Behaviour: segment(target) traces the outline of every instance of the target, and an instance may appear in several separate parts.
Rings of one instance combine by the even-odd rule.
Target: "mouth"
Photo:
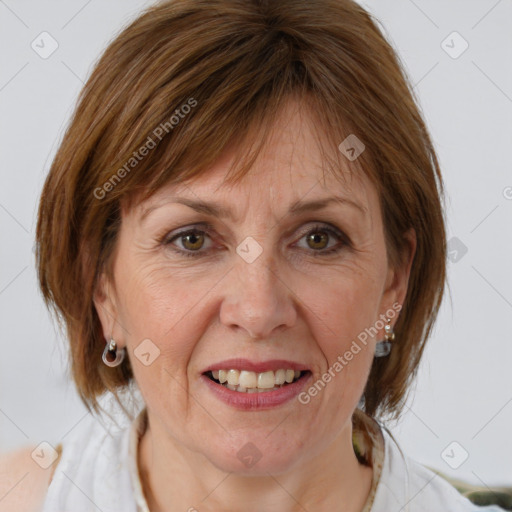
[[[232,391],[243,393],[265,393],[275,391],[293,384],[305,378],[312,373],[308,370],[295,370],[291,368],[281,368],[274,371],[270,370],[262,372],[257,372],[245,370],[231,369],[209,370],[202,374],[215,383]]]
[[[256,361],[243,358],[233,358],[215,363],[203,369],[200,375],[202,382],[214,397],[230,407],[244,411],[259,411],[294,403],[294,400],[313,378],[313,372],[305,365],[286,359],[277,359],[262,361]]]

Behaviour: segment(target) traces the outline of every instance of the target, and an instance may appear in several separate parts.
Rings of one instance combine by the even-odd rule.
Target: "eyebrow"
[[[212,201],[196,200],[181,197],[177,197],[171,201],[167,201],[163,204],[152,206],[143,210],[140,220],[143,221],[150,212],[163,206],[169,204],[182,204],[187,206],[200,213],[219,218],[227,218],[234,220],[235,216],[229,208]],[[296,215],[303,213],[321,210],[333,203],[338,203],[350,206],[356,209],[363,214],[367,214],[368,208],[349,198],[341,196],[331,196],[324,198],[306,202],[299,200],[292,204],[288,213]]]

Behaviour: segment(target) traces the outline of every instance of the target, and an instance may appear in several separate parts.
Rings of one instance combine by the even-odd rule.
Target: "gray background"
[[[447,296],[402,420],[389,426],[408,454],[421,462],[479,485],[512,483],[512,335],[512,226],[512,1],[494,0],[374,0],[361,2],[379,18],[389,39],[398,51],[417,93],[440,158],[448,193],[449,283],[452,297]],[[44,440],[56,443],[85,416],[85,409],[78,399],[66,367],[66,347],[44,307],[36,284],[33,250],[36,207],[42,184],[78,93],[99,54],[115,33],[149,3],[135,0],[46,1],[0,0],[0,103],[1,115],[0,215],[1,237],[0,266],[0,452]],[[56,51],[44,60],[30,45],[45,30],[59,43]],[[460,55],[466,40],[470,47]]]

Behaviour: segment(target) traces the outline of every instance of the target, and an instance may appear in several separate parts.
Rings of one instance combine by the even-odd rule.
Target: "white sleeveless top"
[[[87,418],[73,430],[62,444],[62,453],[52,480],[41,512],[150,512],[144,496],[137,466],[137,452],[139,440],[144,432],[147,418],[144,408],[129,427],[110,432],[92,415]],[[372,445],[369,451],[373,468],[373,480],[372,489],[362,512],[444,512],[505,512],[497,506],[477,507],[442,478],[417,462],[404,455],[388,430],[372,420],[375,426],[383,435],[371,436]],[[363,452],[369,447],[363,445]]]

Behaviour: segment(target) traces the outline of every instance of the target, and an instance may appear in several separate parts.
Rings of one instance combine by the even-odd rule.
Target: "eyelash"
[[[328,249],[320,250],[316,251],[312,250],[315,257],[332,255],[338,253],[347,246],[351,246],[351,243],[347,236],[342,232],[333,226],[321,223],[323,224],[316,224],[301,236],[299,240],[311,234],[319,231],[324,232],[337,238],[342,242],[342,245],[334,246]],[[193,226],[190,228],[174,235],[170,239],[167,234],[160,242],[162,244],[169,247],[172,251],[177,253],[186,257],[195,258],[204,257],[204,251],[193,251],[180,249],[172,246],[172,242],[180,238],[190,234],[201,234],[208,235],[208,231],[213,231],[213,227],[209,224],[203,224],[200,226],[204,229],[199,229],[199,226]]]

